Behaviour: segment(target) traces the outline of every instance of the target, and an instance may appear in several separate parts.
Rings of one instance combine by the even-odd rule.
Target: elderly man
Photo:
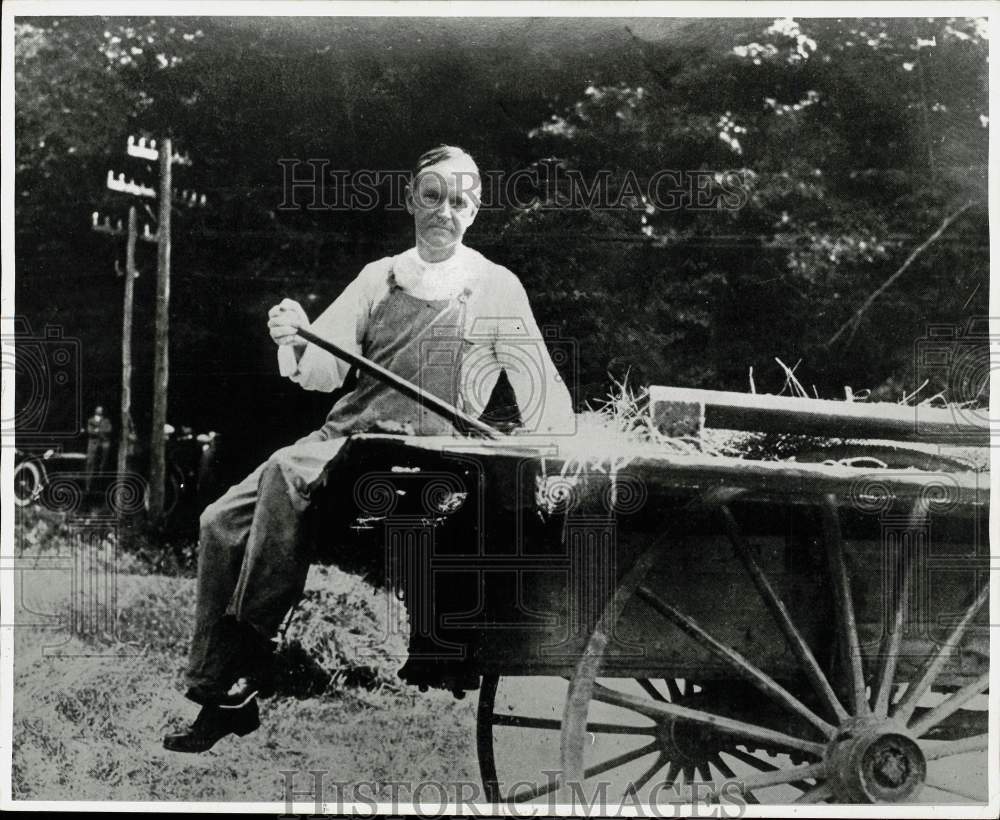
[[[299,303],[287,298],[269,311],[268,327],[277,346],[280,372],[306,389],[332,391],[343,384],[350,367],[297,336],[298,328],[307,328],[348,350],[363,355],[473,415],[482,413],[501,372],[505,371],[515,394],[522,423],[529,430],[558,434],[573,432],[574,418],[570,397],[544,346],[522,285],[514,274],[461,243],[479,208],[480,174],[469,154],[453,146],[440,146],[421,155],[406,190],[407,211],[413,215],[416,245],[405,253],[371,262],[312,325]],[[301,598],[310,558],[302,535],[302,518],[314,487],[348,435],[394,424],[420,435],[455,434],[453,424],[363,372],[352,390],[335,403],[322,427],[274,455],[203,511],[201,522],[195,631],[190,650],[187,697],[203,706],[192,726],[163,739],[167,750],[202,752],[230,733],[245,735],[260,726],[256,695],[266,694],[271,641],[288,611]],[[424,364],[424,351],[450,341],[462,353],[448,366]]]

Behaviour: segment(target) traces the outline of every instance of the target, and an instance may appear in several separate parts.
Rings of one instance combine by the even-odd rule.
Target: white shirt
[[[367,265],[343,292],[311,325],[312,331],[347,350],[363,356],[362,346],[368,317],[389,291],[388,273],[392,270],[397,284],[410,294],[423,299],[451,299],[468,290],[465,335],[467,345],[459,394],[463,410],[477,417],[483,412],[502,370],[506,372],[513,389],[524,426],[529,430],[569,434],[576,430],[570,394],[552,362],[543,337],[535,321],[523,286],[511,271],[486,259],[479,253],[460,244],[452,258],[436,264],[423,261],[415,247],[395,257],[386,257]],[[292,346],[278,346],[279,372],[307,389],[330,392],[342,384],[351,366],[313,345],[309,345],[298,360]]]

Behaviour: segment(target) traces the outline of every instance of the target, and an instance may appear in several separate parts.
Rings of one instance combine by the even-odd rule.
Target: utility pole
[[[169,137],[157,150],[156,142],[129,136],[126,152],[130,156],[158,162],[159,170],[158,190],[109,171],[107,185],[108,189],[133,196],[158,199],[158,221],[156,233],[151,234],[147,223],[141,236],[138,232],[136,206],[130,205],[126,249],[126,281],[123,314],[121,430],[118,464],[120,478],[125,473],[132,440],[131,407],[131,329],[133,313],[134,281],[138,274],[135,264],[135,242],[141,240],[157,244],[157,299],[154,328],[154,386],[150,456],[149,488],[147,510],[152,522],[162,518],[164,500],[165,460],[165,433],[167,402],[168,368],[171,210],[174,192],[172,188],[172,165],[191,165],[189,156],[174,155]],[[185,191],[181,193],[182,202],[190,207],[206,206],[205,196]],[[93,216],[95,230],[118,236],[123,234],[120,220],[116,229],[112,229],[108,220],[101,226],[96,211]]]
[[[131,394],[131,331],[134,295],[134,279],[139,276],[135,264],[136,214],[134,206],[130,208],[127,232],[123,230],[121,220],[113,225],[107,216],[102,221],[97,210],[92,215],[92,230],[114,237],[126,236],[126,267],[123,273],[116,259],[115,268],[119,275],[124,275],[125,281],[123,304],[121,412],[120,435],[117,463],[118,486],[122,486],[128,467],[128,460],[131,449],[131,418],[130,414]]]
[[[134,281],[138,275],[135,262],[135,248],[137,236],[137,220],[136,209],[133,204],[129,209],[126,248],[126,258],[123,306],[122,337],[122,379],[120,413],[120,434],[117,464],[119,486],[123,486],[128,467],[133,435],[131,412],[131,372],[132,368],[131,347],[131,334],[133,314],[134,290]]]
[[[149,502],[148,514],[154,523],[162,517],[164,500],[164,488],[166,467],[165,456],[165,429],[167,409],[169,313],[170,275],[170,241],[172,178],[172,140],[166,137],[162,143],[159,154],[158,250],[154,356],[154,388],[150,445]]]

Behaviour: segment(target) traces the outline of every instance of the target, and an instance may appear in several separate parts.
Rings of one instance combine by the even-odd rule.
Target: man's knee
[[[249,523],[242,521],[244,515],[241,505],[238,500],[239,495],[236,487],[232,487],[218,499],[206,506],[199,517],[200,533],[200,540],[202,544],[210,542],[227,544],[239,542],[242,538],[244,533],[240,531],[241,526]]]
[[[279,449],[272,454],[265,463],[261,484],[261,492],[265,494],[271,492],[286,492],[295,502],[301,502],[307,500],[309,495],[309,483],[299,470],[294,445]]]
[[[226,508],[221,498],[205,507],[199,518],[200,533],[201,537],[200,541],[204,544],[210,538],[217,539],[228,531]]]

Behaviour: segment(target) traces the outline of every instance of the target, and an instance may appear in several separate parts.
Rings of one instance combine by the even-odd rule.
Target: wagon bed
[[[533,800],[614,774],[640,790],[666,785],[688,797],[699,783],[718,799],[733,784],[746,802],[900,802],[934,788],[935,761],[986,755],[986,713],[980,701],[988,686],[988,473],[957,467],[953,471],[874,467],[872,463],[804,463],[678,453],[672,446],[621,442],[599,454],[593,443],[526,436],[495,441],[359,434],[348,441],[330,469],[329,497],[354,498],[354,530],[384,564],[386,583],[401,592],[410,615],[410,657],[400,674],[412,683],[461,690],[480,686],[479,751],[484,782],[492,800]],[[558,775],[505,794],[501,745],[521,750],[558,736]],[[558,682],[562,708],[532,716],[541,688],[504,700],[524,680]]]

